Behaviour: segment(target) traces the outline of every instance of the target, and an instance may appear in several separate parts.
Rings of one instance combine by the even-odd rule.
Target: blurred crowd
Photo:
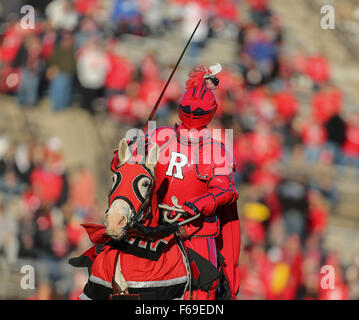
[[[126,35],[160,38],[172,30],[181,29],[183,38],[187,39],[198,19],[202,17],[202,22],[183,63],[190,67],[201,62],[199,58],[211,42],[218,38],[231,40],[237,49],[232,62],[219,74],[220,84],[216,91],[220,106],[211,128],[234,128],[234,152],[237,168],[236,182],[240,192],[245,187],[247,196],[241,206],[243,245],[240,261],[241,285],[239,299],[359,299],[359,258],[353,260],[350,266],[342,266],[336,252],[327,252],[323,247],[323,237],[327,228],[328,216],[340,201],[335,182],[329,175],[316,179],[300,174],[285,176],[280,165],[296,161],[335,167],[350,166],[359,170],[359,112],[343,113],[343,93],[332,80],[330,63],[324,53],[303,51],[300,47],[288,53],[285,41],[285,29],[280,19],[271,11],[270,0],[194,0],[106,0],[54,0],[37,3],[35,29],[23,30],[18,15],[1,14],[0,71],[0,92],[13,96],[23,108],[36,108],[40,99],[48,97],[54,112],[65,111],[76,103],[92,114],[101,110],[120,123],[141,126],[146,119],[166,80],[170,66],[162,64],[155,52],[148,51],[137,64],[125,55]],[[59,260],[63,261],[80,246],[84,234],[79,229],[79,222],[93,222],[97,217],[95,196],[96,184],[91,173],[82,167],[69,172],[61,152],[61,141],[53,136],[44,145],[35,140],[23,145],[14,145],[7,137],[3,137],[0,167],[1,220],[6,221],[0,248],[12,262],[17,257],[41,259],[50,265],[52,281],[61,280],[61,271],[54,267]],[[169,123],[176,117],[178,99],[184,85],[173,80],[155,117]],[[335,270],[335,289],[325,290],[321,287],[322,265],[331,265]],[[298,84],[305,88],[310,98],[305,104],[296,91]],[[12,214],[13,199],[21,199],[20,216]],[[68,299],[77,290],[73,288],[64,295]]]
[[[17,261],[34,261],[38,277],[36,285],[42,288],[47,294],[47,298],[51,298],[51,293],[55,294],[56,290],[61,291],[60,297],[67,298],[81,283],[72,282],[66,279],[64,272],[67,259],[69,255],[79,249],[86,248],[85,235],[80,225],[81,223],[98,221],[98,209],[96,205],[96,184],[93,174],[83,166],[68,169],[62,151],[62,141],[56,137],[51,137],[44,144],[32,138],[26,143],[14,144],[7,136],[1,135],[0,140],[0,253],[8,262],[16,265]],[[39,295],[46,298],[44,293]],[[66,280],[67,284],[61,283]]]

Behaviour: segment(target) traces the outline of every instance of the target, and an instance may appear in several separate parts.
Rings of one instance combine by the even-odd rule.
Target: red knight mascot
[[[207,126],[216,112],[218,106],[214,90],[220,82],[215,75],[221,71],[221,66],[217,64],[208,68],[204,66],[198,66],[189,74],[189,78],[186,83],[186,90],[180,99],[178,112],[181,124],[171,127],[161,127],[149,132],[146,140],[148,149],[156,142],[160,147],[160,155],[155,171],[157,196],[161,202],[171,207],[175,206],[184,210],[188,214],[178,220],[185,219],[192,215],[200,217],[181,227],[180,235],[183,240],[188,254],[192,272],[192,290],[185,295],[185,299],[217,299],[227,291],[227,298],[235,299],[239,289],[238,268],[238,263],[240,248],[240,227],[236,203],[238,197],[233,178],[235,168],[231,151],[220,141],[213,138]]]

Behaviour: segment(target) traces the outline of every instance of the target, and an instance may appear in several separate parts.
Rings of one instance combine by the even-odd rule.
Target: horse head
[[[115,239],[121,239],[127,234],[127,230],[134,222],[144,220],[151,206],[151,200],[155,182],[154,173],[154,169],[158,160],[159,154],[159,148],[157,144],[152,147],[147,156],[144,164],[132,160],[132,156],[127,143],[125,139],[121,139],[117,154],[116,164],[111,166],[114,173],[113,178],[113,184],[109,196],[109,200],[108,209],[105,214],[104,220],[107,235]]]

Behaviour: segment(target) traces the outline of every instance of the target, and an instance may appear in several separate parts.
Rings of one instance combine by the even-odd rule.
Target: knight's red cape
[[[240,224],[236,202],[234,203],[217,208],[216,214],[220,222],[220,232],[216,239],[217,246],[221,254],[225,258],[224,267],[224,272],[228,281],[232,298],[235,299],[239,289],[239,275],[238,262],[240,253],[241,239]]]

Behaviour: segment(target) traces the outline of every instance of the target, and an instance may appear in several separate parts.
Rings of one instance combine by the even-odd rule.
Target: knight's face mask
[[[189,75],[189,77],[186,83],[186,90],[182,96],[179,103],[179,117],[184,127],[188,129],[201,129],[207,126],[212,119],[217,109],[218,105],[214,91],[219,83],[219,79],[215,76],[221,71],[222,67],[217,63],[216,65],[209,67],[201,65],[195,67]]]
[[[199,129],[205,127],[212,119],[216,111],[218,106],[215,95],[213,91],[217,86],[219,82],[218,78],[214,77],[208,77],[210,78],[205,78],[201,81],[200,85],[192,88],[187,89],[183,95],[180,100],[179,107],[179,117],[183,125],[188,129]]]

